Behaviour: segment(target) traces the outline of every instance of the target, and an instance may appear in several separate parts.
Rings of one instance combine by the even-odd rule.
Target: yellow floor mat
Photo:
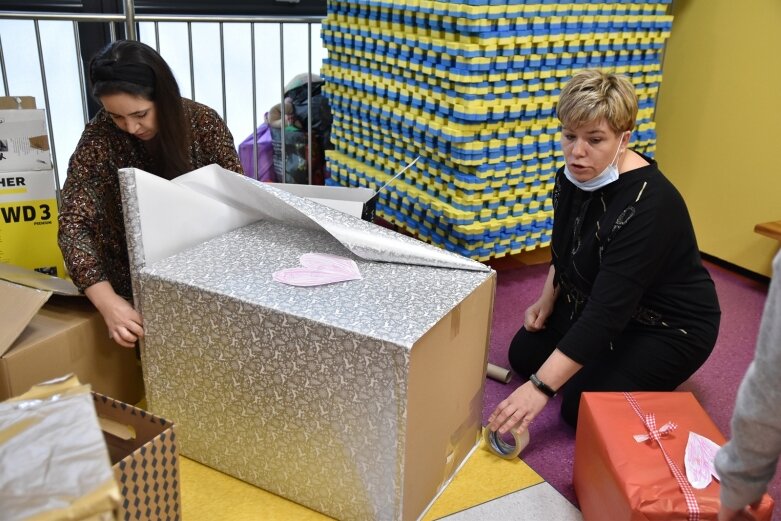
[[[451,482],[437,499],[424,517],[422,521],[432,521],[540,483],[545,481],[526,464],[519,459],[506,460],[498,457],[489,452],[481,439],[480,445],[459,471]]]
[[[217,519],[224,521],[290,521],[323,521],[331,518],[188,459],[183,456],[180,461],[182,504],[182,518],[188,521],[211,521]],[[445,490],[435,502],[423,520],[431,521],[545,481],[520,459],[506,460],[496,457],[484,448],[482,444],[472,455]]]
[[[182,519],[189,521],[292,521],[327,521],[331,518],[220,472],[183,457],[180,460],[182,507]]]

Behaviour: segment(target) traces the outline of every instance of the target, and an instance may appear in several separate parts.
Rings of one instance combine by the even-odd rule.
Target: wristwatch
[[[556,391],[546,384],[539,379],[535,373],[531,374],[529,379],[534,386],[547,396],[551,398],[556,395]]]

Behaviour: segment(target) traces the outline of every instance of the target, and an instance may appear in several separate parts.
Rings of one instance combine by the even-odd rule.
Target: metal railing
[[[77,56],[78,74],[82,96],[84,123],[88,122],[87,101],[87,79],[82,62],[79,34],[79,22],[100,22],[108,25],[111,42],[117,40],[117,27],[123,27],[128,39],[138,39],[138,23],[151,22],[154,27],[156,49],[160,53],[160,24],[168,22],[186,23],[187,29],[187,46],[190,71],[191,97],[195,100],[195,66],[193,50],[193,25],[203,23],[218,24],[220,45],[222,102],[221,116],[227,121],[227,90],[225,64],[225,46],[224,33],[226,24],[249,24],[251,45],[249,60],[252,95],[251,104],[252,116],[253,168],[254,176],[258,178],[258,117],[255,36],[256,24],[277,24],[279,29],[280,97],[281,127],[281,178],[286,181],[285,119],[285,47],[284,28],[286,24],[305,24],[307,31],[308,112],[307,125],[308,155],[307,159],[309,184],[312,184],[312,84],[312,26],[322,22],[322,16],[265,16],[243,15],[218,16],[206,15],[139,15],[135,13],[134,0],[124,0],[124,14],[52,13],[0,11],[0,19],[33,21],[47,118],[56,185],[59,192],[60,183],[49,93],[41,40],[40,21],[68,21],[72,23]],[[3,44],[3,35],[0,35],[0,70],[6,95],[10,95]]]

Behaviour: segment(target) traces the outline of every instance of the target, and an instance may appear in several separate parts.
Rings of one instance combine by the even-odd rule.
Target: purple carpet
[[[767,286],[710,263],[705,263],[716,285],[722,311],[722,317],[718,341],[710,358],[691,379],[678,389],[692,392],[727,438],[730,436],[730,421],[738,386],[753,356],[760,320],[767,291]],[[524,311],[538,296],[548,270],[548,264],[504,268],[496,264],[498,279],[489,356],[489,362],[509,368],[506,355],[510,341],[522,324]],[[556,489],[577,506],[577,501],[572,484],[572,473],[574,453],[574,431],[559,418],[560,397],[553,399],[530,428],[531,442],[521,458]],[[522,383],[516,375],[507,385],[487,379],[483,411],[484,424],[497,404]],[[768,492],[776,500],[781,499],[781,474],[777,473]],[[777,503],[775,514],[781,512]]]

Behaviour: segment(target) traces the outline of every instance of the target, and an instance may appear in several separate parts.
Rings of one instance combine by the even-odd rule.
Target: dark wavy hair
[[[190,130],[186,120],[180,91],[171,69],[161,56],[151,47],[143,43],[129,40],[119,40],[106,46],[91,59],[89,67],[93,95],[98,101],[101,96],[123,93],[139,97],[154,102],[157,118],[157,125],[160,147],[155,159],[162,171],[155,174],[170,180],[192,169],[189,151],[191,140]]]

